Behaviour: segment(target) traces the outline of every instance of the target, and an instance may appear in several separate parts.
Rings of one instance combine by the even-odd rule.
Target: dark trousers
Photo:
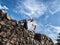
[[[26,29],[28,29],[27,22],[27,20],[25,18],[23,21],[24,25],[22,26]]]

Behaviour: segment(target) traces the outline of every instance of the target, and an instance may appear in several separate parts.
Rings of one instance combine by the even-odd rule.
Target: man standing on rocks
[[[25,29],[28,29],[28,30],[30,29],[33,28],[32,31],[35,31],[36,28],[36,23],[34,22],[34,19],[29,19],[27,20],[25,19],[23,20],[23,26]],[[33,28],[34,27],[34,28]]]

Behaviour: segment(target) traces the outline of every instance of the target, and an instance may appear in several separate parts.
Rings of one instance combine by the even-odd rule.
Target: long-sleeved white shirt
[[[27,21],[28,30],[33,30],[34,26],[37,25],[33,20],[33,22]]]

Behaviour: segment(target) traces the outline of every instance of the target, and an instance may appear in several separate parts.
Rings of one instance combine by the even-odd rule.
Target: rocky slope
[[[20,21],[17,21],[10,18],[7,14],[7,13],[2,12],[2,10],[0,10],[0,45],[54,45],[53,41],[48,37],[46,35],[38,34],[34,32],[27,30],[24,29],[21,25]]]

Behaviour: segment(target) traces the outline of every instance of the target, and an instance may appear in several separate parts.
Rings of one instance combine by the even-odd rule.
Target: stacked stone
[[[35,39],[39,41],[41,45],[54,45],[53,40],[52,42],[52,38],[51,40],[48,36],[41,34],[35,33],[35,35],[34,39]]]
[[[40,39],[38,40],[38,39],[35,38],[36,36],[35,32],[32,32],[32,31],[26,30],[26,29],[22,27],[20,21],[17,21],[10,18],[10,16],[7,15],[7,13],[5,13],[0,10],[0,45],[45,45],[45,43],[44,42],[46,41],[44,41],[45,39],[43,39],[43,36],[41,35],[41,38],[39,37]],[[52,44],[48,43],[48,41],[46,42],[46,45],[52,45],[53,43]],[[48,38],[47,36],[46,38]],[[48,39],[46,39],[47,41]],[[50,39],[49,41],[51,41]],[[45,38],[45,37],[44,37]],[[40,41],[39,40],[40,40]],[[43,42],[42,42],[43,41]],[[44,44],[43,43],[44,43]],[[47,43],[48,43],[48,44]]]
[[[26,30],[20,25],[20,21],[18,21],[10,19],[9,15],[8,17],[7,14],[8,13],[3,13],[0,9],[0,45],[36,45],[37,41],[34,40],[34,32],[33,32]],[[39,43],[37,44],[39,45]],[[35,44],[35,42],[36,42],[36,43]]]

